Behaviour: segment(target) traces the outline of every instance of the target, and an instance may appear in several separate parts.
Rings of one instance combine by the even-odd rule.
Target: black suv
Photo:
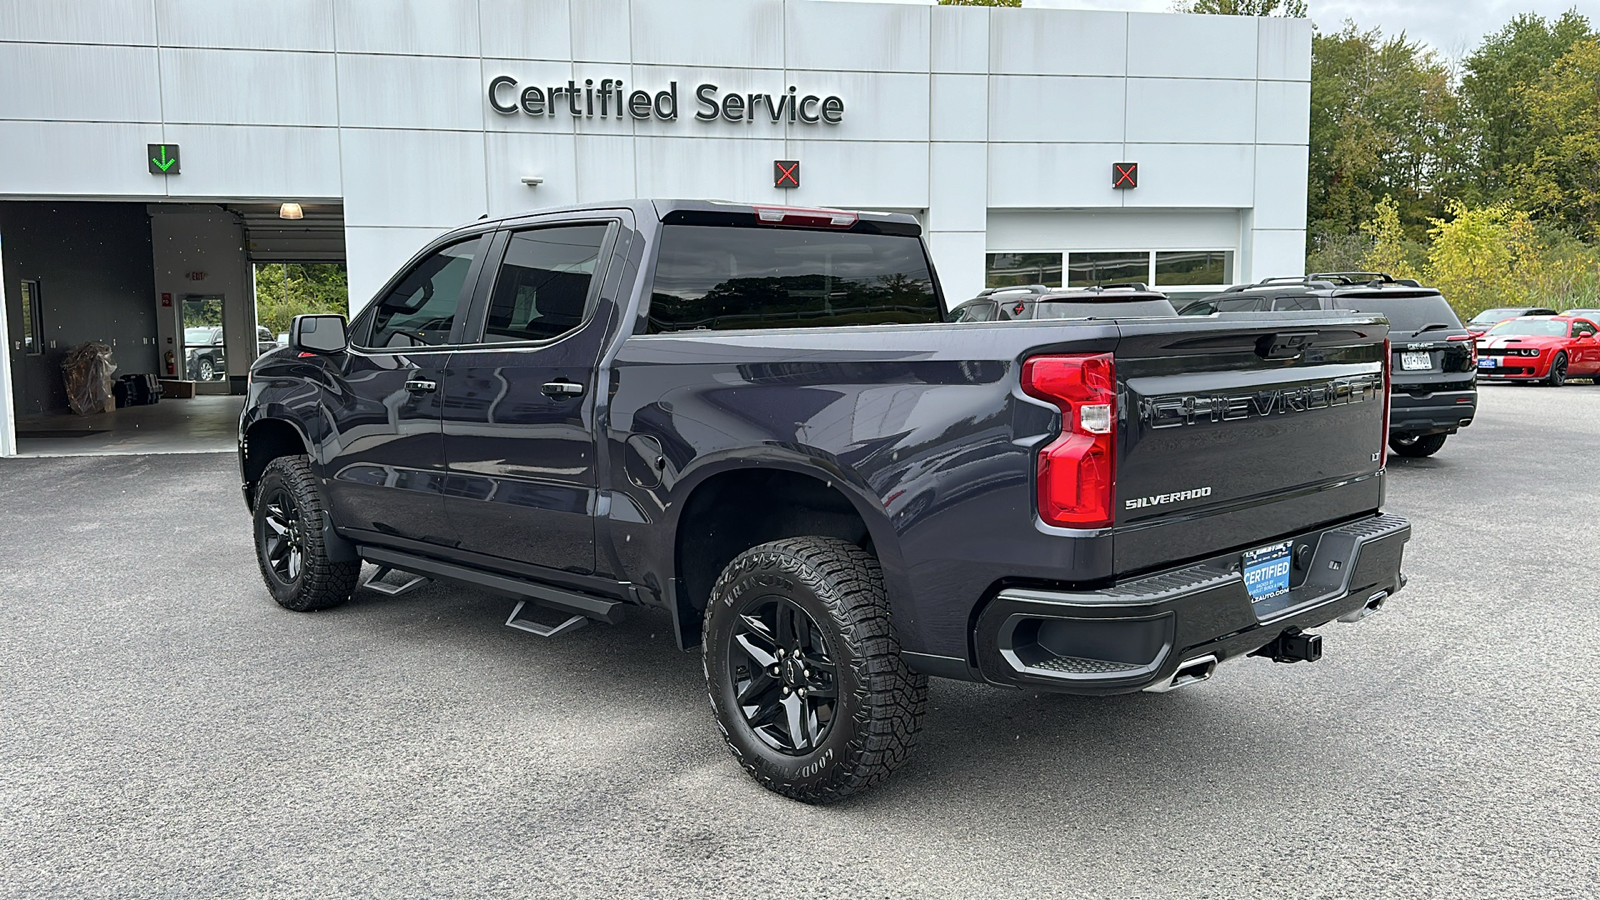
[[[1208,315],[1213,313],[1312,310],[1345,310],[1386,316],[1390,322],[1392,388],[1389,447],[1394,453],[1407,457],[1427,457],[1441,449],[1447,437],[1471,423],[1476,409],[1476,352],[1473,338],[1441,294],[1410,279],[1395,279],[1386,273],[1319,273],[1300,277],[1272,278],[1254,284],[1231,287],[1222,293],[1186,304],[1179,315]]]
[[[1032,285],[986,289],[975,298],[959,305],[951,313],[951,320],[958,322],[975,322],[1050,319],[1159,316],[1175,315],[1176,311],[1165,295],[1139,282],[1082,288],[1053,288],[1043,285]]]

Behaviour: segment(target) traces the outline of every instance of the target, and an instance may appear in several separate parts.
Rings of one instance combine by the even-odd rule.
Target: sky
[[[1308,0],[1311,17],[1322,32],[1338,31],[1346,18],[1353,19],[1362,30],[1380,27],[1386,36],[1404,31],[1410,39],[1424,42],[1448,57],[1458,59],[1472,52],[1487,34],[1497,31],[1519,12],[1535,12],[1550,19],[1573,7],[1595,24],[1600,24],[1600,0]],[[1047,0],[1051,6],[1166,12],[1173,8],[1173,0]]]

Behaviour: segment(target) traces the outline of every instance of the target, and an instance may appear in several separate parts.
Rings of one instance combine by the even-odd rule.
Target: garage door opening
[[[301,219],[283,219],[281,203],[124,203],[46,200],[0,202],[0,287],[3,291],[6,355],[1,380],[0,451],[25,455],[80,455],[232,451],[250,364],[262,353],[277,349],[295,311],[347,311],[342,203],[300,202]],[[94,392],[76,391],[80,411],[74,413],[64,364],[73,350],[86,346],[116,367],[109,379],[91,378]]]

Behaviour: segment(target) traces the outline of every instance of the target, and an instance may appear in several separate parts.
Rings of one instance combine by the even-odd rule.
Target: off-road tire
[[[1409,438],[1402,436],[1392,437],[1390,441],[1390,449],[1399,456],[1411,458],[1419,458],[1431,456],[1439,450],[1446,442],[1447,434],[1440,433]]]
[[[881,783],[909,757],[921,727],[927,699],[927,676],[911,671],[901,658],[881,569],[874,556],[841,539],[811,536],[772,541],[747,550],[729,563],[712,588],[704,619],[703,668],[716,721],[734,757],[751,776],[771,791],[808,803],[830,803]],[[808,615],[834,665],[833,684],[836,699],[830,722],[808,753],[786,752],[764,741],[748,721],[735,692],[740,659],[752,663],[734,637],[749,626],[741,614],[787,603]]]
[[[1564,385],[1567,379],[1568,361],[1566,352],[1559,352],[1551,363],[1549,373],[1544,381],[1545,385],[1552,387],[1560,387]]]
[[[348,601],[356,588],[361,565],[359,561],[338,562],[330,560],[321,527],[327,505],[306,455],[278,457],[268,465],[256,486],[253,514],[253,531],[258,562],[264,582],[274,599],[284,608],[295,611],[313,611],[335,607]],[[269,559],[268,538],[275,507],[281,512],[283,504],[274,502],[286,495],[295,506],[295,518],[307,526],[296,531],[301,560],[294,577],[288,577],[276,569],[273,560]]]

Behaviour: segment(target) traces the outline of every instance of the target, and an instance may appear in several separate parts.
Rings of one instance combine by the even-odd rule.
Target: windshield
[[[213,340],[213,330],[208,327],[193,327],[184,329],[184,345],[210,345]]]
[[[1600,309],[1572,309],[1561,312],[1561,315],[1583,318],[1593,320],[1600,316]]]
[[[1333,308],[1351,310],[1368,314],[1382,314],[1390,320],[1391,331],[1416,333],[1425,330],[1459,330],[1462,326],[1454,311],[1440,294],[1426,294],[1418,296],[1340,296],[1333,298]]]
[[[1488,335],[1495,336],[1515,335],[1534,336],[1565,336],[1567,332],[1567,323],[1559,320],[1524,318],[1518,318],[1502,322],[1489,330]]]
[[[1528,308],[1497,308],[1484,311],[1473,317],[1472,322],[1476,324],[1490,324],[1505,319],[1519,316],[1525,313]]]

